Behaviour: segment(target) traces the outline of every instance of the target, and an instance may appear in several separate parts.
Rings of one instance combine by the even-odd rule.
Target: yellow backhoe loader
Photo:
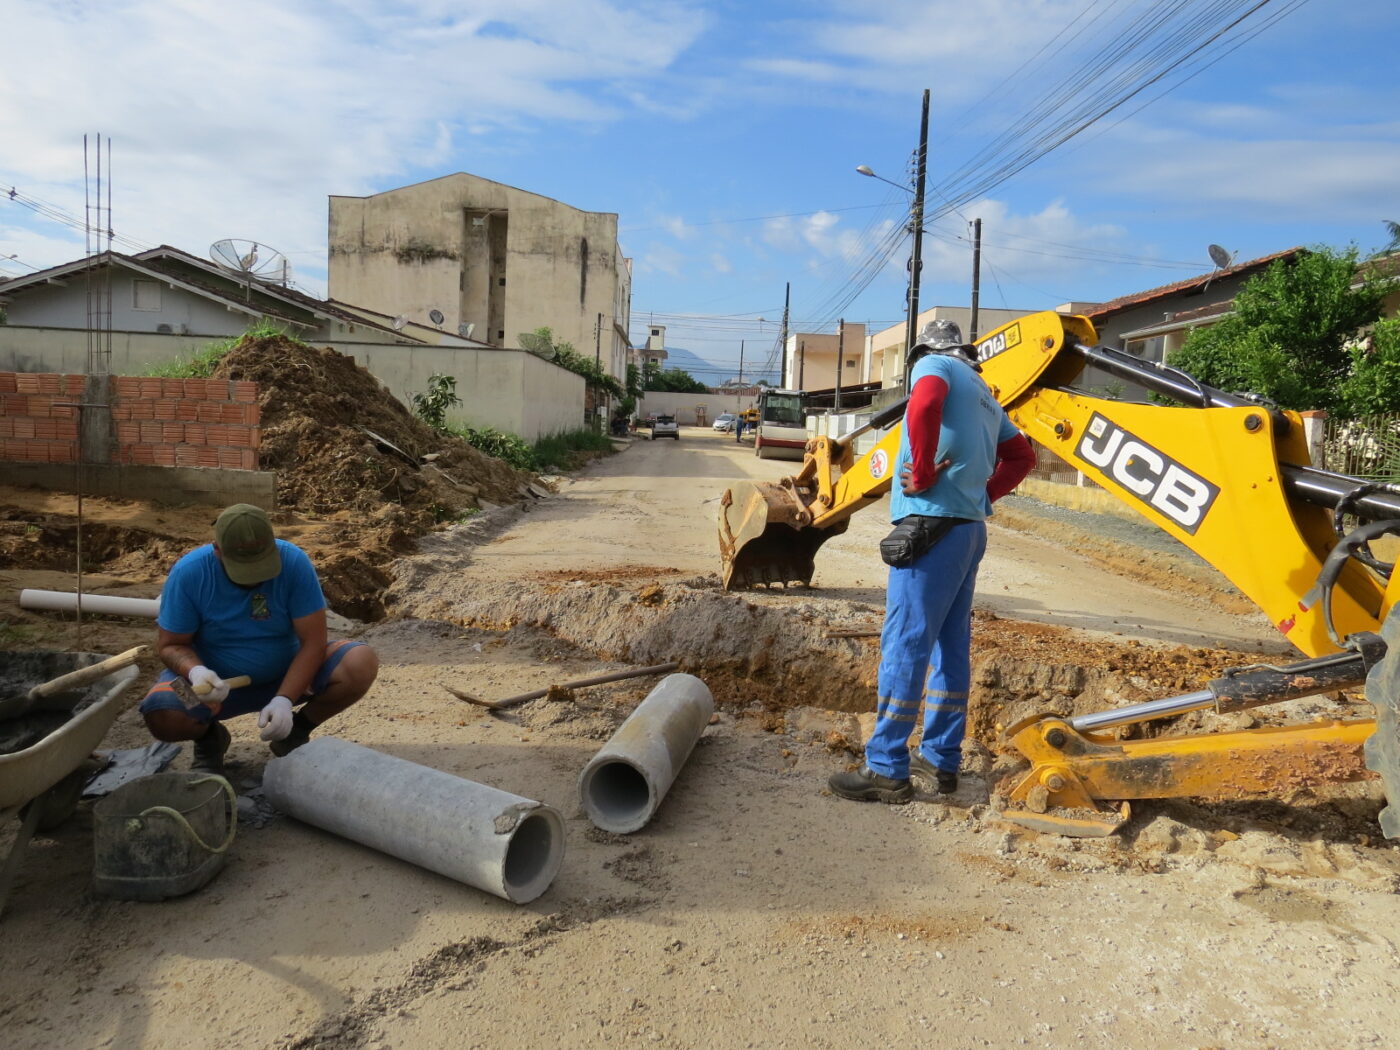
[[[1131,799],[1183,796],[1246,797],[1327,780],[1350,780],[1380,773],[1390,803],[1379,819],[1386,836],[1400,839],[1400,615],[1391,617],[1400,579],[1368,546],[1384,534],[1400,534],[1400,489],[1312,467],[1300,417],[1253,396],[1215,391],[1177,370],[1101,345],[1089,320],[1045,311],[1003,326],[976,343],[983,377],[1017,427],[1210,562],[1260,607],[1308,660],[1283,666],[1257,665],[1229,672],[1195,693],[1074,718],[1040,715],[1006,728],[1007,738],[1031,764],[1027,773],[1003,791],[1004,818],[1040,830],[1079,836],[1110,834],[1128,818]],[[904,406],[900,402],[841,440],[820,437],[809,441],[800,472],[777,482],[735,483],[721,498],[719,527],[725,589],[810,583],[817,551],[827,538],[845,531],[850,516],[890,491]],[[1377,718],[1120,742],[1104,730],[1199,709],[1237,710],[1364,684]],[[1179,403],[1172,405],[1101,398],[1069,388],[1088,364]],[[863,456],[854,455],[854,439],[870,430],[885,431]]]

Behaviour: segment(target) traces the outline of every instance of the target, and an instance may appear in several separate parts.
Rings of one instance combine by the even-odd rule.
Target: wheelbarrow
[[[16,718],[0,720],[0,828],[17,816],[23,824],[0,868],[0,914],[35,831],[57,826],[75,810],[88,773],[87,762],[125,706],[122,699],[139,672],[135,666],[126,666],[85,684],[50,695]],[[23,694],[35,685],[104,660],[101,655],[69,652],[0,653],[0,693]]]

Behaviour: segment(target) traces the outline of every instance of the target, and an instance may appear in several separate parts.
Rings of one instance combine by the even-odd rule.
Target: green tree
[[[1358,270],[1358,254],[1354,246],[1343,253],[1322,247],[1291,261],[1279,259],[1244,285],[1235,298],[1233,311],[1212,327],[1196,330],[1167,361],[1202,382],[1229,391],[1252,391],[1277,403],[1280,407],[1299,410],[1324,409],[1342,417],[1359,414],[1349,401],[1360,389],[1352,380],[1362,360],[1351,345],[1360,332],[1380,318],[1384,298],[1396,283],[1368,266]],[[1385,360],[1364,366],[1377,376]],[[1369,411],[1400,410],[1400,399],[1385,407]]]
[[[1400,251],[1400,224],[1392,220],[1385,220],[1384,224],[1390,239],[1387,245],[1382,249],[1380,254],[1387,254],[1393,252]]]
[[[1390,318],[1377,323],[1367,338],[1351,350],[1352,372],[1342,385],[1342,398],[1349,416],[1363,416],[1395,412],[1400,405],[1400,319]]]
[[[557,341],[548,325],[527,333],[520,333],[518,337],[521,347],[583,377],[589,385],[620,399],[625,396],[625,391],[617,379],[606,372],[598,361],[577,352],[571,344],[565,341]]]
[[[708,387],[683,370],[677,368],[661,369],[653,362],[647,362],[643,367],[642,380],[645,390],[662,392],[707,393]]]

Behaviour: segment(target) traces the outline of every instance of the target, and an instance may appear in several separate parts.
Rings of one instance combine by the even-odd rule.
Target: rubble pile
[[[482,500],[498,504],[515,501],[529,476],[475,449],[454,435],[441,433],[421,422],[374,377],[351,358],[329,348],[314,348],[280,336],[242,341],[220,362],[215,378],[258,382],[262,427],[260,467],[277,472],[279,507],[319,515],[358,510],[416,535],[479,507]],[[427,455],[436,455],[430,465],[414,462]]]

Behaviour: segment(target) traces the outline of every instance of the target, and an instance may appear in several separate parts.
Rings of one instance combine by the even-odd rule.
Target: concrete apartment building
[[[649,325],[646,341],[642,346],[633,349],[634,363],[639,367],[650,365],[662,370],[667,367],[666,362],[669,353],[665,348],[666,326],[657,324]]]
[[[786,346],[786,368],[781,385],[786,389],[827,390],[837,386],[839,360],[840,386],[851,386],[866,382],[866,326],[862,323],[842,322],[835,333],[789,333]]]
[[[870,335],[865,355],[868,371],[861,381],[868,382],[881,382],[885,389],[903,384],[903,367],[906,344],[906,322],[901,322]],[[934,319],[950,319],[958,324],[965,338],[971,339],[971,307],[934,306],[919,313],[917,323],[919,329]],[[1036,311],[980,308],[978,322],[978,336],[985,335],[1006,323]]]
[[[618,215],[581,210],[546,197],[463,172],[364,197],[329,197],[329,286],[331,298],[471,337],[497,347],[517,347],[519,334],[545,326],[584,355],[596,354],[608,373],[625,381],[629,342],[631,260],[622,256],[617,239]]]

